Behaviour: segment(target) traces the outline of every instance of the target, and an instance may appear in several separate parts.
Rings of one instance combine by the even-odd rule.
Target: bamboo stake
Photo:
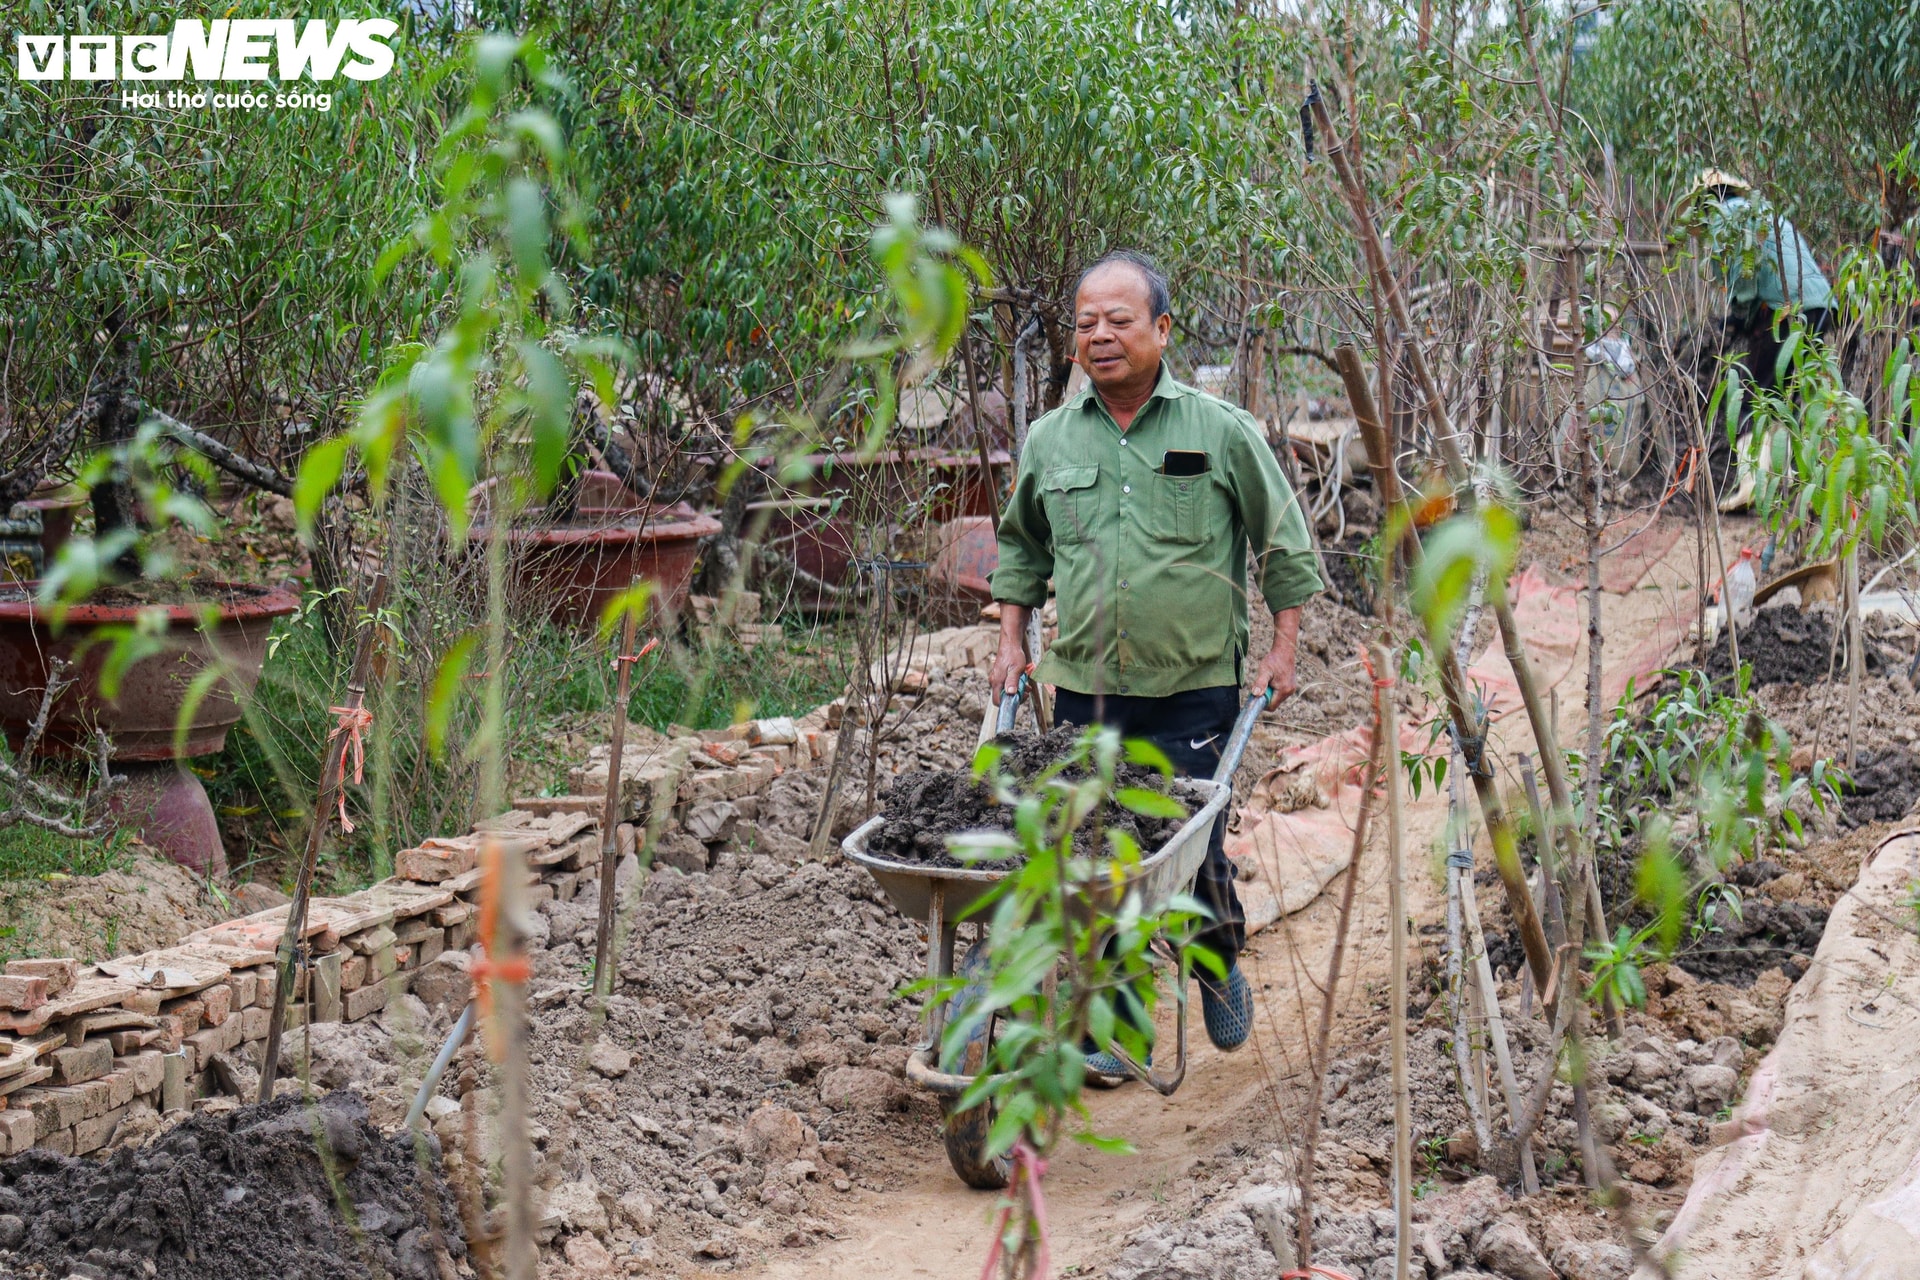
[[[1600,569],[1600,545],[1604,527],[1603,470],[1590,415],[1584,406],[1584,320],[1581,314],[1579,288],[1583,273],[1577,251],[1563,258],[1564,282],[1572,312],[1573,343],[1571,409],[1575,417],[1585,491],[1583,505],[1588,600],[1587,757],[1583,793],[1585,813],[1584,847],[1597,850],[1599,829],[1599,788],[1603,754],[1604,717],[1603,672],[1604,639]],[[1604,909],[1595,875],[1588,879],[1587,908],[1600,937],[1606,937]],[[1617,1039],[1625,1033],[1622,1015],[1610,992],[1604,996],[1609,1033]]]
[[[615,930],[620,801],[632,666],[639,658],[634,652],[639,610],[630,606],[626,611],[619,649],[614,660],[618,672],[606,789],[601,822],[601,858],[593,994],[603,1002],[611,992],[613,939]],[[640,579],[636,576],[630,581],[630,591],[637,587]]]
[[[491,982],[495,1018],[500,1082],[499,1140],[502,1152],[502,1192],[506,1210],[505,1262],[507,1280],[534,1280],[537,1268],[536,1220],[533,1202],[534,1177],[531,1136],[527,1127],[530,1114],[530,1067],[527,1049],[527,991],[526,864],[521,853],[491,839],[482,856],[491,858],[497,870],[499,907],[495,932],[488,949],[496,971]]]
[[[1467,985],[1475,979],[1465,971],[1464,906],[1463,880],[1471,880],[1474,858],[1462,832],[1461,801],[1457,766],[1449,783],[1449,810],[1448,833],[1451,847],[1447,859],[1447,978],[1453,1025],[1453,1057],[1479,1152],[1484,1160],[1491,1152],[1492,1135],[1481,1084],[1483,1074],[1470,1036]]]
[[[1385,768],[1387,797],[1388,877],[1391,947],[1390,1012],[1391,1074],[1394,1105],[1394,1170],[1393,1191],[1396,1220],[1394,1280],[1408,1280],[1412,1245],[1411,1124],[1408,1079],[1406,909],[1404,897],[1402,851],[1402,820],[1399,769]],[[1383,743],[1398,743],[1391,677],[1379,674],[1391,670],[1387,649],[1376,641],[1371,647],[1375,677],[1376,718]]]
[[[359,637],[338,724],[329,738],[322,766],[321,784],[283,934],[276,956],[276,981],[271,1016],[263,1050],[259,1102],[271,1100],[278,1069],[283,1028],[294,983],[296,957],[306,921],[313,878],[330,813],[336,808],[343,783],[346,756],[360,732],[353,719],[360,714],[370,676],[379,614],[385,603],[389,580],[384,570],[375,573],[366,618]]]
[[[1518,1128],[1523,1112],[1520,1095],[1487,951],[1472,876],[1461,877],[1461,899],[1474,959],[1480,994],[1507,1111],[1509,1140],[1517,1142],[1523,1188],[1526,1194],[1536,1194],[1540,1188],[1530,1144],[1518,1140]]]
[[[1567,940],[1567,927],[1558,886],[1559,869],[1556,865],[1530,756],[1525,752],[1516,754],[1516,760],[1522,779],[1531,818],[1534,825],[1541,872],[1541,893],[1545,924],[1551,945],[1557,949]]]
[[[1361,800],[1355,820],[1350,862],[1343,888],[1317,1030],[1310,1097],[1301,1145],[1300,1206],[1297,1221],[1299,1259],[1309,1265],[1313,1256],[1312,1214],[1314,1186],[1314,1161],[1329,1058],[1334,1009],[1368,830],[1369,814],[1384,755],[1380,723],[1376,714],[1372,747],[1363,781]]]
[[[1847,692],[1846,742],[1847,767],[1850,771],[1858,766],[1856,738],[1862,672],[1864,665],[1864,648],[1860,599],[1861,593],[1857,545],[1845,555],[1847,646],[1848,685]]]

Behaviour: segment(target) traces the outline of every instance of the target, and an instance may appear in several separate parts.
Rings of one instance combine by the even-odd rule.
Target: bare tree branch
[[[158,422],[169,435],[207,458],[222,469],[255,486],[283,497],[292,497],[294,483],[271,468],[242,456],[212,437],[148,405],[142,404],[140,408],[143,419]]]
[[[58,423],[48,434],[38,453],[36,460],[0,477],[0,515],[15,503],[28,497],[47,470],[49,463],[65,456],[80,426],[98,413],[102,404],[100,397],[89,397]]]
[[[86,822],[84,815],[99,811],[100,802],[116,783],[107,769],[111,748],[104,731],[96,730],[100,785],[87,795],[72,796],[32,776],[12,759],[0,758],[0,787],[25,795],[5,809],[0,809],[0,829],[23,822],[68,838],[83,839],[101,835],[112,823],[105,815]],[[43,737],[53,705],[75,680],[67,674],[69,663],[63,658],[54,658],[37,712],[14,760],[26,762]],[[83,820],[77,823],[60,814],[80,814]],[[44,811],[32,807],[29,801],[44,807]]]

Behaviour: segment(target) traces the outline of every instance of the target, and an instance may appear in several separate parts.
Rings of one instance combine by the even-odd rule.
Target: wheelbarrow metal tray
[[[928,917],[932,885],[944,884],[944,916],[950,920],[963,916],[1008,873],[1007,869],[937,867],[896,860],[867,851],[867,843],[884,819],[875,815],[843,840],[843,853],[870,872],[904,917],[923,920]],[[1206,855],[1211,827],[1232,793],[1228,785],[1204,779],[1180,778],[1181,789],[1204,801],[1173,836],[1145,858],[1114,891],[1112,903],[1117,904],[1129,890],[1139,890],[1144,910],[1150,913],[1164,909],[1174,896],[1189,888]]]

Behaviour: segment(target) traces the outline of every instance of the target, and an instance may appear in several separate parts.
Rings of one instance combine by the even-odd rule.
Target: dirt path
[[[1213,1050],[1195,1019],[1188,1075],[1178,1094],[1164,1100],[1139,1084],[1092,1097],[1092,1114],[1101,1133],[1128,1135],[1137,1154],[1114,1158],[1074,1145],[1056,1155],[1046,1181],[1057,1274],[1086,1273],[1111,1260],[1128,1233],[1157,1217],[1188,1216],[1218,1190],[1207,1169],[1219,1154],[1291,1147],[1290,1117],[1295,1116],[1337,915],[1339,876],[1312,904],[1254,937],[1244,959],[1261,1005],[1258,1026],[1247,1048],[1230,1055]],[[994,1197],[964,1190],[952,1176],[931,1125],[910,1133],[896,1125],[865,1152],[883,1171],[886,1192],[857,1191],[837,1204],[842,1216],[831,1243],[773,1259],[748,1274],[787,1278],[857,1275],[871,1278],[968,1275],[983,1256]],[[1629,664],[1670,648],[1692,617],[1693,546],[1684,536],[1653,561],[1634,589],[1604,597],[1610,700]],[[1563,588],[1521,601],[1537,671],[1558,692],[1561,734],[1573,734],[1585,722],[1585,609]],[[1361,867],[1355,921],[1338,1006],[1344,1013],[1365,1007],[1367,991],[1386,979],[1388,947],[1384,845],[1377,831]],[[1407,807],[1406,831],[1408,907],[1415,923],[1413,962],[1417,973],[1435,942],[1419,930],[1444,914],[1444,889],[1433,857],[1446,817],[1444,798],[1430,792]],[[1505,769],[1513,751],[1532,749],[1517,705],[1504,705],[1495,693],[1495,710],[1494,747]],[[1495,679],[1508,671],[1503,658],[1475,662],[1475,675]],[[1162,1027],[1162,1043],[1171,1044],[1171,1024]]]

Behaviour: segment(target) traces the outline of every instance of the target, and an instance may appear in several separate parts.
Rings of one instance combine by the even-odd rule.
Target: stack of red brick
[[[69,959],[12,960],[0,976],[0,1157],[37,1146],[67,1154],[84,1154],[109,1146],[128,1121],[199,1106],[221,1096],[253,1099],[274,997],[274,953],[285,931],[288,908],[283,905],[190,934],[175,947],[86,966]],[[444,951],[473,943],[482,877],[480,846],[489,837],[517,850],[528,867],[528,898],[570,898],[599,874],[600,844],[588,797],[525,801],[465,836],[431,840],[396,855],[396,876],[349,896],[311,899],[286,1027],[363,1019],[383,1008]]]

